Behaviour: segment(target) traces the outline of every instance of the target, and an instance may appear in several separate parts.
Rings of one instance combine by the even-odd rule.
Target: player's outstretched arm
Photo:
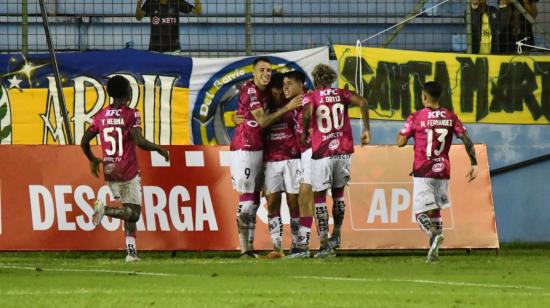
[[[147,151],[156,151],[165,158],[166,161],[169,161],[169,154],[167,150],[160,146],[156,144],[151,142],[144,138],[141,132],[141,128],[135,127],[137,128],[133,128],[131,132],[134,143],[140,148]]]
[[[363,132],[361,138],[361,145],[365,145],[369,144],[371,139],[370,130],[370,125],[369,112],[368,103],[366,99],[361,96],[355,94],[351,97],[350,101],[352,105],[359,106],[362,115],[363,127]]]
[[[286,105],[275,112],[274,113],[266,114],[263,108],[255,109],[257,110],[252,111],[252,115],[253,115],[255,119],[262,128],[269,126],[273,123],[280,119],[284,114],[301,106],[303,97],[302,95],[301,95],[294,98]]]
[[[463,141],[466,150],[471,162],[471,166],[469,171],[467,175],[465,176],[468,178],[468,182],[470,182],[476,178],[477,176],[477,162],[474,144],[473,143],[467,131],[463,131],[465,132],[458,136]]]
[[[91,150],[90,143],[93,138],[97,135],[97,132],[91,131],[93,130],[88,129],[85,133],[81,140],[80,146],[81,145],[82,150],[90,162],[90,168],[93,174],[97,177],[99,177],[99,165],[102,161],[101,159],[95,156]]]

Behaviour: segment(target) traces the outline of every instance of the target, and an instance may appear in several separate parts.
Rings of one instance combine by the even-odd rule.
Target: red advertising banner
[[[78,146],[29,146],[7,145],[0,148],[0,250],[113,250],[124,249],[123,223],[116,219],[104,218],[101,225],[94,228],[91,222],[94,200],[101,199],[113,204],[112,195],[105,182],[92,176],[86,159]],[[143,195],[142,215],[138,223],[137,244],[139,250],[238,250],[238,237],[235,219],[238,197],[231,187],[229,171],[229,152],[227,147],[195,146],[170,146],[171,160],[168,164],[155,153],[139,151],[139,160],[142,173]],[[412,164],[412,147],[398,148],[394,146],[369,146],[364,148],[357,147],[352,160],[352,181],[346,189],[346,214],[342,236],[344,249],[382,249],[427,248],[427,240],[414,221],[412,210],[412,181],[409,175]],[[476,145],[479,166],[479,178],[468,184],[465,176],[469,167],[469,160],[462,146],[456,145],[451,148],[452,176],[450,187],[451,208],[443,211],[445,239],[443,248],[498,248],[498,241],[488,168],[486,146]],[[272,248],[267,225],[267,211],[263,201],[257,216],[256,249],[265,250]],[[290,229],[288,211],[284,203],[282,213],[285,224],[285,249],[289,246]],[[317,237],[313,233],[312,248],[319,247]]]

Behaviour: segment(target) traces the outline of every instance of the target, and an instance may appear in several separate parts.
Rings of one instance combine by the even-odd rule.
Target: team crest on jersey
[[[111,164],[113,163],[109,164],[105,164],[104,167],[104,174],[111,174],[115,168],[115,164]]]
[[[338,139],[336,139],[332,140],[329,144],[329,149],[331,150],[335,150],[339,147],[340,143]]]
[[[246,122],[248,126],[253,127],[258,127],[258,123],[255,121],[251,121],[253,120],[249,121]]]
[[[437,173],[441,172],[445,169],[445,165],[442,163],[437,163],[432,166],[432,170],[433,172],[437,172]]]

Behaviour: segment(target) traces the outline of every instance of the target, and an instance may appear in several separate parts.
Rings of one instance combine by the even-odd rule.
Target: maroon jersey
[[[290,111],[285,114],[279,120],[266,129],[266,137],[264,151],[264,162],[272,162],[293,159],[299,159],[301,151],[298,140],[294,131],[294,118]],[[270,112],[274,112],[283,106],[278,106],[271,109]]]
[[[264,141],[263,130],[257,122],[252,114],[253,111],[267,106],[267,97],[257,87],[251,79],[243,85],[240,90],[240,95],[237,108],[237,114],[244,116],[244,122],[237,126],[232,142],[231,140],[230,150],[259,151],[263,149]]]
[[[353,94],[347,90],[329,87],[316,89],[307,95],[304,103],[312,105],[312,112],[311,123],[312,131],[311,135],[312,151],[312,159],[318,159],[337,155],[350,154],[354,152],[352,131],[348,111],[350,100]]]
[[[136,147],[131,134],[132,128],[140,128],[141,124],[141,119],[138,111],[124,105],[117,109],[110,106],[105,108],[95,115],[90,130],[99,134],[103,153],[103,167],[105,180],[109,181],[122,182],[128,181],[135,177],[139,172],[139,168],[136,153]]]
[[[311,136],[306,140],[306,144],[302,144],[301,141],[301,137],[303,134],[303,119],[304,107],[309,101],[308,94],[312,92],[313,91],[308,91],[304,96],[304,98],[302,102],[302,106],[292,111],[294,121],[294,125],[295,133],[301,152],[304,152],[310,148],[311,148]]]
[[[425,108],[410,115],[407,120],[404,127],[399,133],[408,138],[412,137],[414,140],[414,155],[413,174],[415,177],[438,178],[442,178],[446,179],[450,178],[450,163],[448,155],[454,133],[457,137],[463,134],[466,130],[456,115],[452,112],[444,108],[435,109]]]

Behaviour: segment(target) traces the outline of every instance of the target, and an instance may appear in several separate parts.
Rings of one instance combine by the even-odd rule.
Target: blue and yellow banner
[[[98,111],[109,104],[110,100],[105,88],[106,80],[113,75],[122,75],[130,81],[132,92],[130,106],[139,110],[143,120],[143,132],[147,139],[163,144],[189,144],[189,86],[192,67],[192,58],[170,56],[129,49],[117,51],[102,51],[71,53],[61,53],[57,55],[63,91],[72,132],[76,143],[79,143],[85,131]],[[0,55],[0,65],[3,69],[0,73],[1,92],[0,103],[0,118],[2,143],[6,144],[66,144],[68,140],[64,132],[60,101],[48,53],[27,56],[19,55]]]
[[[334,45],[339,67],[339,85],[361,93],[369,102],[371,109],[371,119],[404,120],[411,113],[422,108],[421,97],[421,88],[426,81],[437,80],[443,85],[443,94],[439,104],[454,111],[465,123],[532,124],[550,124],[550,56],[513,55],[509,56],[477,55],[397,50]],[[354,117],[360,118],[359,110],[351,109]]]
[[[94,115],[111,102],[104,86],[111,75],[121,75],[129,80],[132,90],[130,107],[138,109],[142,116],[144,136],[151,141],[166,145],[209,144],[228,144],[233,131],[233,124],[230,119],[236,108],[239,86],[252,77],[252,63],[255,57],[204,59],[170,55],[130,49],[114,51],[98,51],[57,54],[61,80],[71,129],[75,143],[79,144],[84,132],[91,123]],[[0,144],[68,144],[63,121],[61,103],[48,54],[29,55],[14,54],[0,56]],[[300,70],[308,73],[318,63],[328,63],[328,46],[314,49],[267,55],[272,60],[274,71]]]

